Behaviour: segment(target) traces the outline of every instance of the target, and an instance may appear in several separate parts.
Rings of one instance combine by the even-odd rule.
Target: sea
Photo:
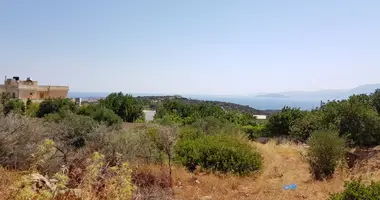
[[[284,106],[295,107],[305,110],[310,110],[317,107],[321,105],[321,100],[317,100],[288,98],[276,98],[266,97],[244,96],[232,96],[210,95],[180,95],[187,98],[202,100],[219,101],[234,103],[242,105],[247,105],[253,108],[261,110],[275,110],[283,108]],[[69,98],[96,99],[105,97],[110,93],[100,92],[69,92]],[[164,96],[168,94],[144,94],[146,93],[134,94],[132,93],[133,96]]]

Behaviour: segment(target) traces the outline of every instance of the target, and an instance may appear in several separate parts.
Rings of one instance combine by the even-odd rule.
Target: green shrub
[[[314,178],[318,180],[321,180],[332,176],[334,172],[336,167],[340,161],[342,161],[343,156],[345,147],[344,148],[345,143],[344,139],[340,138],[337,132],[333,131],[315,131],[308,140],[307,143],[310,146],[308,150],[307,155],[310,167],[311,172]]]
[[[87,106],[82,106],[79,111],[78,114],[92,117],[95,120],[99,122],[103,122],[109,126],[116,126],[120,127],[122,122],[122,119],[111,110],[103,106],[96,104],[92,104]]]
[[[250,125],[246,125],[248,126],[243,126],[242,129],[245,134],[246,132],[246,134],[250,140],[253,140],[264,135],[264,130],[265,126],[261,125],[254,126]]]
[[[191,125],[201,132],[206,133],[204,134],[211,135],[216,134],[221,132],[223,128],[224,124],[218,119],[214,117],[210,116],[203,119],[199,119],[194,123]]]
[[[13,112],[19,114],[24,114],[25,110],[25,103],[20,100],[16,99],[12,99],[5,103],[5,104],[3,108],[3,111],[5,115],[10,114],[8,113]]]
[[[378,114],[380,114],[380,89],[376,89],[374,93],[371,94],[372,102],[372,106],[374,107]]]
[[[155,122],[156,122],[162,125],[170,125],[179,124],[183,124],[183,120],[179,115],[175,114],[167,114],[165,115],[160,118],[155,117]]]
[[[100,105],[112,110],[113,111],[125,121],[128,122],[133,122],[137,120],[139,118],[144,115],[143,112],[143,107],[142,105],[137,99],[130,95],[119,92],[120,93],[113,93],[107,96],[106,98],[99,101]]]
[[[39,110],[39,103],[29,103],[31,104],[27,104],[26,111],[26,115],[27,115],[31,117],[36,117]]]
[[[304,117],[296,119],[292,124],[290,128],[290,136],[294,139],[296,139],[302,141],[306,141],[310,136],[313,132],[321,128],[320,123],[321,122],[320,118],[320,114],[316,111],[311,111],[313,112],[307,112]]]
[[[360,180],[356,180],[349,182],[345,183],[345,189],[342,193],[332,194],[329,199],[330,200],[376,200],[380,199],[380,182],[373,182],[369,185],[367,186],[361,183]]]
[[[48,114],[52,114],[57,113],[64,110],[68,110],[74,112],[78,111],[77,110],[77,107],[74,102],[73,102],[68,99],[48,99],[46,100],[45,100],[40,103],[39,110],[37,113],[37,117],[41,118]]]
[[[261,168],[262,158],[260,154],[254,151],[250,145],[238,138],[224,135],[205,135],[207,136],[200,137],[194,140],[190,139],[185,139],[178,141],[176,147],[175,146],[176,159],[190,170],[194,170],[197,165],[207,170],[218,171],[225,173],[229,172],[241,175],[246,175]]]
[[[193,139],[193,140],[198,138],[204,135],[204,134],[198,131],[195,127],[191,126],[182,126],[181,128],[180,126],[179,133],[179,138],[184,140],[187,139]]]
[[[290,135],[291,130],[291,126],[294,122],[296,120],[301,118],[305,115],[305,111],[302,111],[298,108],[293,108],[287,107],[285,106],[281,111],[270,116],[266,125],[266,128],[268,132],[269,136],[282,135]]]
[[[362,103],[358,100],[352,100],[354,97],[350,97],[351,99],[343,103],[342,103],[340,112],[341,112],[340,122],[339,127],[341,135],[345,135],[350,142],[356,145],[363,146],[377,146],[380,142],[380,118],[376,111],[370,106]]]

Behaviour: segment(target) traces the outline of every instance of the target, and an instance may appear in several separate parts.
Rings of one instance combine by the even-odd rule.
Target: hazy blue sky
[[[70,86],[71,91],[107,92],[118,91],[137,93],[216,94],[242,94],[296,90],[307,90],[349,88],[362,84],[380,82],[380,0],[374,0],[217,0],[122,0],[118,1],[104,0],[100,1],[68,0],[61,1],[17,0],[0,0],[0,75],[31,77],[45,84],[58,84]]]

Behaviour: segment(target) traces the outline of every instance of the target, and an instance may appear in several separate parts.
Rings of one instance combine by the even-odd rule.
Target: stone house
[[[9,78],[5,77],[4,84],[0,86],[0,94],[5,95],[3,94],[8,94],[12,98],[19,99],[25,101],[28,99],[35,100],[35,101],[42,100],[50,98],[67,98],[68,96],[69,86],[59,86],[43,85],[39,85],[37,81],[31,80],[29,77],[25,80],[21,80],[17,77]]]

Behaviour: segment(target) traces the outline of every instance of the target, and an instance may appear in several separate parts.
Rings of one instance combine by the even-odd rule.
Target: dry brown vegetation
[[[327,199],[330,193],[334,193],[343,190],[344,180],[349,180],[355,177],[361,177],[363,181],[380,180],[379,163],[380,154],[366,161],[362,161],[362,166],[358,166],[351,170],[339,169],[331,180],[325,181],[314,181],[311,176],[309,171],[309,167],[303,155],[306,147],[289,144],[276,145],[274,141],[267,144],[252,143],[252,145],[260,151],[264,158],[264,163],[263,170],[258,174],[248,177],[239,177],[231,175],[219,175],[204,173],[189,174],[186,170],[179,168],[173,169],[174,179],[174,183],[175,199],[199,199],[203,197],[215,199],[259,199],[271,199],[275,200],[282,199]],[[297,188],[293,191],[287,191],[283,189],[284,184],[297,184]]]
[[[180,200],[195,199],[251,199],[290,199],[294,200],[301,199],[327,199],[330,193],[338,192],[343,190],[343,186],[345,181],[360,177],[365,182],[380,180],[380,153],[373,155],[368,159],[361,160],[353,169],[349,170],[343,167],[339,168],[332,179],[324,181],[314,181],[311,176],[309,171],[309,167],[304,157],[305,147],[288,143],[277,145],[273,141],[266,144],[252,143],[252,147],[258,149],[262,154],[264,158],[264,163],[263,170],[255,174],[248,177],[241,177],[234,175],[227,175],[204,172],[198,170],[194,173],[189,173],[185,168],[178,166],[173,167],[173,185],[171,190],[171,184],[168,177],[167,170],[164,166],[150,164],[146,165],[134,166],[134,171],[132,177],[133,182],[138,186],[134,199],[176,199]],[[10,183],[14,182],[21,177],[22,173],[3,169],[0,169],[0,199],[6,199],[10,188]],[[288,191],[283,189],[284,184],[297,184],[297,188],[293,191]]]

